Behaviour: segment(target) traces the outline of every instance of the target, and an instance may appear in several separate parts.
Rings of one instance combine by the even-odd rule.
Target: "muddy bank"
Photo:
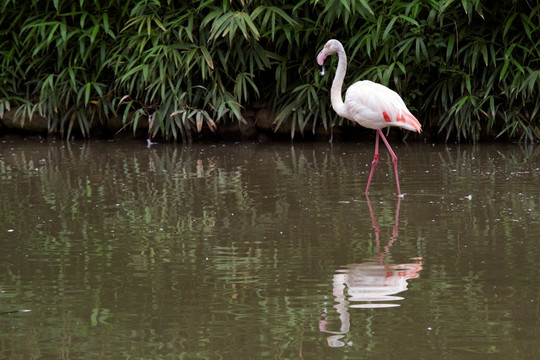
[[[231,121],[219,123],[214,132],[204,126],[200,132],[192,132],[186,135],[185,139],[177,138],[178,141],[196,142],[200,141],[243,140],[268,141],[273,140],[290,141],[292,137],[294,141],[309,140],[316,140],[327,141],[331,138],[347,140],[358,140],[365,137],[369,138],[373,132],[346,121],[341,125],[335,125],[331,129],[319,124],[314,130],[310,128],[302,133],[298,131],[292,133],[289,123],[277,128],[275,122],[275,117],[271,110],[263,106],[253,106],[243,111],[244,122],[235,122]],[[130,114],[124,123],[122,116],[113,116],[106,119],[93,118],[88,137],[95,139],[124,139],[128,138],[143,139],[151,137],[156,140],[164,140],[159,130],[155,136],[150,136],[148,119],[144,116],[138,119],[136,131],[133,130],[134,114]],[[31,137],[49,137],[64,138],[66,132],[51,130],[52,121],[36,113],[31,116],[18,114],[19,109],[13,109],[6,112],[0,120],[0,136],[15,135],[21,135]],[[84,138],[83,134],[78,123],[74,121],[71,133],[71,138]],[[394,136],[403,137],[405,132],[397,130],[392,132]]]

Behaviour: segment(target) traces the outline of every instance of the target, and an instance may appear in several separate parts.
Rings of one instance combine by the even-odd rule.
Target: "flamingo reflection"
[[[333,335],[327,338],[329,346],[338,347],[348,345],[340,341],[350,330],[349,308],[383,308],[400,306],[395,302],[404,298],[396,295],[407,290],[407,280],[417,278],[422,267],[422,258],[414,258],[415,263],[397,264],[384,264],[384,257],[398,237],[399,214],[401,198],[398,197],[392,235],[386,245],[381,250],[380,239],[380,228],[374,214],[370,198],[366,195],[367,202],[375,235],[377,255],[361,263],[350,264],[337,271],[333,278],[333,295],[336,303],[334,307],[340,316],[341,327],[336,332],[328,329],[329,324],[324,313],[319,326],[320,331]]]

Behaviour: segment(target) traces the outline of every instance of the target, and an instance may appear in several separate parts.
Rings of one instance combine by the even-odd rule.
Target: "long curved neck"
[[[347,58],[343,46],[337,51],[338,59],[338,64],[335,76],[332,84],[331,91],[331,103],[334,110],[337,114],[343,117],[348,117],[345,105],[342,98],[342,88],[347,66]]]

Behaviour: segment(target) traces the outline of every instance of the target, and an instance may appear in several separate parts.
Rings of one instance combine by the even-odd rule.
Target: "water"
[[[367,199],[364,194],[374,144],[229,144],[188,146],[157,144],[148,149],[143,142],[49,142],[5,140],[0,146],[0,359],[484,359],[534,359],[540,352],[540,283],[536,268],[539,259],[540,149],[513,145],[444,145],[395,143],[404,198],[398,199],[389,155],[383,150]]]

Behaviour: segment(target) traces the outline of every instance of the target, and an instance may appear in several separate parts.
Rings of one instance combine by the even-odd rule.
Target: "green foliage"
[[[431,134],[443,133],[447,140],[451,137],[476,141],[482,138],[495,138],[503,135],[526,141],[534,141],[540,138],[539,114],[540,104],[540,5],[532,6],[528,2],[504,1],[493,4],[477,0],[451,1],[331,1],[314,1],[315,15],[309,18],[316,20],[318,50],[329,37],[341,39],[350,58],[345,87],[360,79],[368,79],[379,82],[398,91]],[[330,86],[331,76],[321,81],[311,73],[296,84],[295,91],[301,91],[308,82],[318,87],[317,97],[323,101],[329,97],[325,92]],[[293,107],[298,111],[314,110],[303,93],[299,92]],[[311,62],[299,74],[308,73],[313,66]],[[325,109],[319,108],[316,113],[324,113]],[[285,114],[290,109],[283,107]]]
[[[320,78],[315,60],[316,53],[329,38],[337,38],[343,42],[349,56],[348,84],[361,79],[376,80],[400,92],[413,111],[431,133],[472,140],[502,136],[532,141],[540,138],[538,120],[540,104],[540,4],[507,0],[493,4],[477,0],[403,1],[304,0],[297,2],[261,0],[227,1],[189,1],[181,2],[149,0],[46,2],[1,0],[0,5],[0,117],[11,109],[16,109],[21,120],[36,112],[49,119],[49,130],[70,136],[74,129],[88,137],[96,121],[105,124],[112,115],[121,116],[124,126],[136,131],[143,118],[148,119],[150,136],[189,140],[193,134],[206,128],[213,131],[223,121],[244,121],[243,108],[257,101],[268,102],[276,116],[275,127],[291,126],[291,135],[340,121],[329,105],[329,89],[332,75]]]
[[[446,44],[446,50],[435,55],[440,57],[439,65],[440,73],[430,88],[431,94],[426,97],[424,108],[428,115],[440,118],[440,129],[446,131],[448,137],[453,132],[459,137],[477,140],[482,136],[482,131],[486,135],[517,137],[521,140],[537,140],[540,136],[538,117],[540,108],[540,41],[540,4],[533,8],[526,2],[507,1],[490,4],[473,1],[464,3],[466,17],[450,12],[446,8],[439,16],[444,26],[440,26],[438,35],[442,44]]]

